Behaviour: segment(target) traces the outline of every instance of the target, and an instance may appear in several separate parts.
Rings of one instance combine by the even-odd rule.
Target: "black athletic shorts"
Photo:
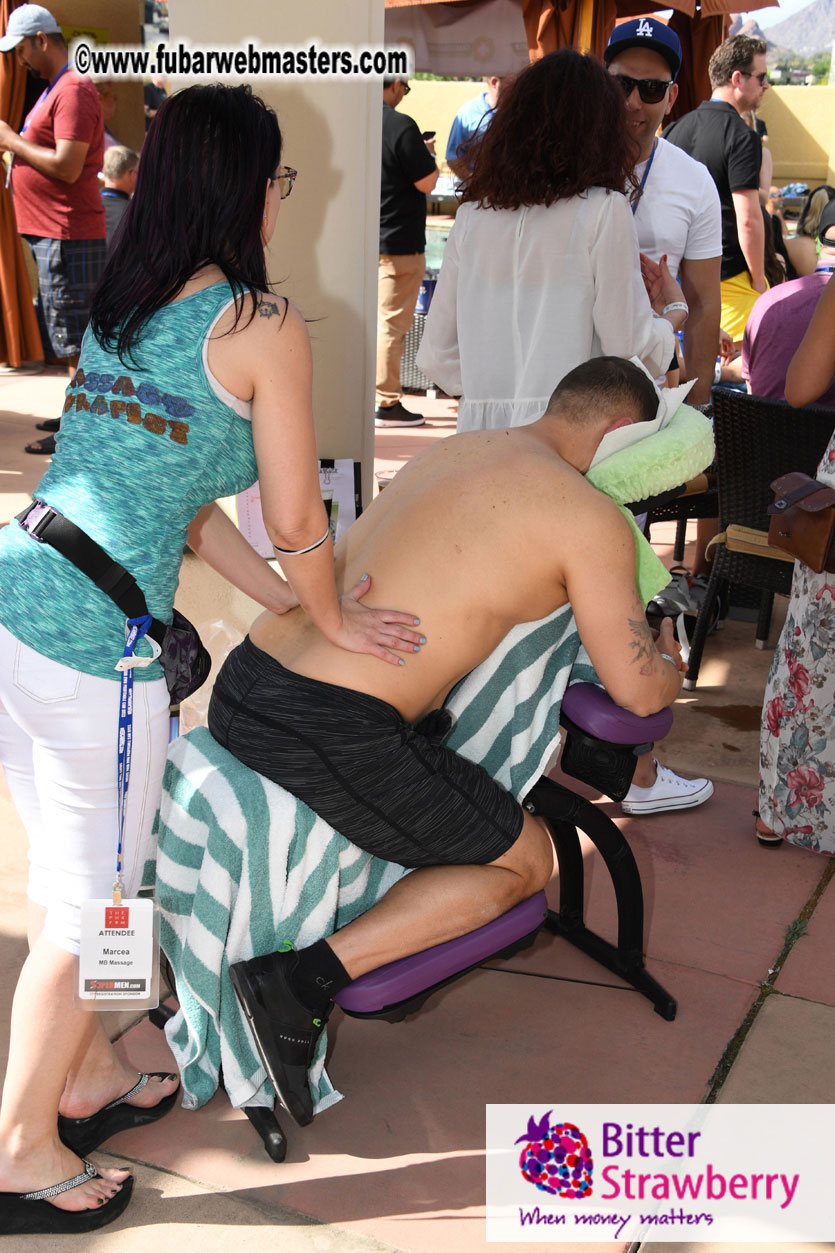
[[[378,857],[409,867],[442,864],[485,864],[496,860],[511,847],[521,832],[524,812],[516,800],[481,767],[440,744],[452,722],[442,710],[412,727],[393,706],[375,697],[298,675],[255,646],[248,637],[228,657],[216,678],[208,714],[208,728],[216,740],[247,766],[285,788],[356,845]]]

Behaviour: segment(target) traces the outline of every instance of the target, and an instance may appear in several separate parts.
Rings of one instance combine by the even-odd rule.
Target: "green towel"
[[[589,470],[586,477],[596,487],[611,497],[621,508],[633,531],[636,548],[636,584],[642,603],[647,604],[670,580],[670,574],[636,525],[632,514],[623,507],[629,501],[639,501],[672,489],[696,476],[712,463],[714,455],[713,431],[709,419],[690,406],[682,405],[663,429],[613,454]]]

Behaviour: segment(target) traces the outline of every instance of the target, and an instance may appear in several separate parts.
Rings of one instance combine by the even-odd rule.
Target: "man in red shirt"
[[[12,154],[11,180],[18,230],[31,246],[36,260],[39,280],[38,316],[45,355],[66,360],[71,375],[75,368],[89,314],[92,291],[101,274],[105,257],[105,217],[99,192],[98,171],[102,168],[104,133],[101,105],[93,83],[76,75],[68,66],[67,46],[57,21],[47,9],[37,4],[25,4],[12,11],[5,34],[0,40],[0,52],[16,51],[19,62],[49,84],[25,120],[19,136],[4,122],[0,122],[0,150]],[[27,446],[27,452],[54,452],[54,436]]]

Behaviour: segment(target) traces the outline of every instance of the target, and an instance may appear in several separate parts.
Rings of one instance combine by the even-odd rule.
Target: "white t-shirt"
[[[721,206],[715,183],[706,167],[670,142],[659,137],[652,165],[634,216],[641,251],[657,262],[666,253],[669,271],[676,278],[682,259],[699,260],[722,256]],[[644,161],[636,169],[635,174],[639,184],[647,167]]]
[[[621,194],[594,187],[583,197],[515,210],[480,209],[469,203],[461,206],[446,245],[443,262],[416,361],[420,369],[449,394],[463,397],[459,405],[458,430],[487,429],[528,424],[541,416],[555,386],[569,370],[595,356],[639,357],[654,376],[663,373],[673,353],[674,336],[669,322],[654,315],[641,278],[635,227],[629,205]]]

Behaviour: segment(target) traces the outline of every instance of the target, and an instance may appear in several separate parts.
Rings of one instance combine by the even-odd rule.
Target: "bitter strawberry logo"
[[[129,907],[122,906],[120,907],[106,907],[105,912],[105,929],[123,929],[128,927],[129,923]]]
[[[523,1177],[540,1190],[566,1198],[583,1198],[592,1196],[593,1159],[587,1140],[576,1125],[569,1123],[550,1124],[551,1110],[538,1122],[533,1116],[529,1117],[527,1131],[514,1142],[524,1142],[519,1164]]]

